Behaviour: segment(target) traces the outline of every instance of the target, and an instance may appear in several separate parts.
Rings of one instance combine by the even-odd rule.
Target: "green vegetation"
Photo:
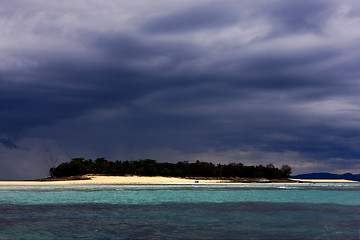
[[[194,163],[190,163],[187,161],[175,163],[159,163],[155,160],[149,159],[134,161],[109,161],[104,158],[99,158],[94,161],[90,159],[86,160],[83,158],[75,158],[70,162],[63,163],[50,169],[50,176],[53,178],[91,174],[118,175],[162,176],[173,177],[200,177],[233,178],[257,178],[278,179],[291,177],[291,167],[287,165],[283,165],[280,169],[276,168],[273,164],[252,166],[246,166],[241,163],[219,164],[216,165],[210,162],[203,162],[197,161]]]

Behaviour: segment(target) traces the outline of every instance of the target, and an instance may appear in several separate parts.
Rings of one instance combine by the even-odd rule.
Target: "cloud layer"
[[[0,15],[1,31],[0,52],[0,179],[29,178],[47,174],[43,159],[54,153],[62,162],[80,156],[95,158],[104,156],[112,160],[151,157],[160,161],[203,160],[218,162],[243,162],[249,164],[291,164],[297,173],[309,171],[358,171],[360,156],[359,92],[360,60],[359,2],[355,1],[309,1],[293,2],[277,0],[269,1],[157,1],[149,3],[142,1],[66,1],[3,1]]]

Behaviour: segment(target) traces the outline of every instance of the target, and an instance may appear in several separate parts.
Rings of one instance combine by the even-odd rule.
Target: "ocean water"
[[[346,184],[229,184],[207,185],[196,184],[192,185],[125,185],[29,186],[0,186],[0,239],[270,239],[355,239],[360,240],[360,184],[356,183]]]

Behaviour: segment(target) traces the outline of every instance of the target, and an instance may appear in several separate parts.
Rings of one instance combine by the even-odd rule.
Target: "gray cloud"
[[[216,2],[203,4],[186,8],[175,12],[171,12],[151,20],[146,24],[144,29],[149,32],[162,33],[172,33],[191,32],[208,28],[215,29],[228,26],[236,23],[239,17],[241,17],[241,11],[236,14],[231,9],[232,5],[236,5],[230,1],[228,5],[220,2]]]
[[[304,32],[312,32],[316,34],[323,34],[323,28],[331,17],[335,10],[333,1],[313,1],[293,2],[283,1],[282,4],[274,5],[269,12],[269,17],[273,19],[278,32],[284,34],[288,35],[289,33]]]
[[[15,143],[10,139],[0,138],[0,143],[2,144],[7,148],[12,149],[16,149],[17,147]]]

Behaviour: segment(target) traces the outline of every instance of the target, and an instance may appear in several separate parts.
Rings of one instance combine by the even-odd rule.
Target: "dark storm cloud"
[[[275,21],[275,25],[278,31],[284,34],[287,34],[297,32],[313,32],[317,34],[322,34],[323,28],[330,16],[333,10],[333,6],[331,1],[310,1],[294,2],[284,1],[280,4],[270,7],[269,17]]]
[[[219,2],[214,2],[202,4],[162,15],[146,23],[145,30],[152,32],[159,33],[194,32],[192,31],[211,29],[218,29],[244,23],[250,23],[257,18],[262,18],[271,23],[273,30],[269,36],[289,35],[289,33],[304,32],[312,32],[318,34],[322,34],[323,27],[330,18],[335,6],[332,1],[303,1],[299,2],[279,1],[264,1],[256,3],[252,1],[231,1]]]
[[[148,71],[155,70],[157,74],[161,76],[160,68],[168,68],[163,70],[171,71],[179,64],[184,61],[196,58],[201,54],[201,50],[190,44],[180,42],[170,42],[158,40],[157,41],[149,40],[135,36],[117,33],[98,36],[89,42],[90,46],[94,47],[98,50],[100,54],[104,55],[108,62],[107,62],[110,66],[114,64],[123,67],[129,70],[144,71],[144,70]],[[153,66],[152,69],[140,69],[145,66],[137,66],[138,61],[139,62],[147,63],[146,62],[156,61],[157,59],[161,59],[165,61],[162,66]],[[146,79],[141,77],[142,81],[146,83]]]
[[[105,69],[82,69],[82,66],[61,66],[57,65],[56,68],[44,69],[36,77],[40,82],[21,83],[21,89],[15,84],[4,90],[2,96],[3,110],[6,114],[2,121],[2,126],[9,131],[20,131],[27,128],[40,126],[54,123],[57,120],[72,118],[79,116],[89,109],[107,105],[110,107],[113,102],[120,102],[125,105],[133,98],[147,90],[145,86],[138,87],[131,80],[136,79],[137,74],[120,70],[107,71]],[[98,85],[93,82],[99,81],[103,84]],[[104,75],[102,71],[106,71]]]
[[[30,14],[18,5],[12,15],[1,15],[15,26],[16,20],[26,18],[28,23],[13,31],[9,25],[7,31],[15,43],[7,39],[1,49],[5,49],[0,70],[0,144],[8,150],[8,157],[17,150],[22,139],[50,139],[63,148],[62,152],[71,152],[73,148],[97,154],[108,152],[123,151],[146,152],[155,149],[173,149],[186,155],[207,152],[253,151],[253,156],[293,152],[319,164],[331,163],[338,164],[334,159],[341,159],[345,167],[355,166],[360,152],[360,143],[358,82],[359,70],[358,34],[356,29],[350,29],[359,20],[350,7],[356,6],[350,1],[342,4],[332,1],[303,1],[299,2],[277,1],[256,2],[252,1],[202,1],[197,4],[147,6],[133,8],[129,15],[121,15],[111,7],[96,12],[91,6],[76,2],[71,11],[65,7],[48,15],[38,5],[27,4],[36,9]],[[45,9],[54,9],[55,3],[49,2]],[[153,157],[169,161],[160,154]],[[40,151],[49,151],[49,145]],[[102,12],[108,13],[97,17]]]
[[[194,7],[183,9],[177,12],[173,12],[165,14],[164,15],[154,19],[147,23],[146,24],[144,29],[151,32],[162,33],[186,32],[199,30],[209,28],[217,28],[230,25],[236,23],[238,18],[241,13],[238,12],[238,16],[233,13],[230,8],[226,8],[226,3],[214,3],[201,5]]]
[[[179,62],[191,58],[197,50],[183,44],[168,44],[147,42],[127,35],[117,34],[110,34],[106,36],[94,36],[88,43],[97,49],[100,55],[106,59],[95,66],[86,62],[80,62],[72,60],[51,60],[45,64],[35,68],[31,72],[26,74],[26,81],[17,82],[17,79],[25,78],[24,73],[10,73],[5,77],[1,91],[2,110],[5,114],[1,121],[5,133],[11,134],[17,132],[21,132],[28,128],[52,124],[60,120],[74,118],[83,114],[90,109],[105,107],[109,108],[118,104],[126,106],[131,105],[131,102],[155,90],[168,87],[171,79],[177,82],[177,78],[171,77],[165,80],[161,70],[166,67],[169,72]],[[159,57],[166,57],[169,61],[165,65],[154,69],[144,70],[136,66],[137,61],[150,61]]]
[[[0,138],[0,143],[2,144],[7,148],[12,149],[16,149],[17,147],[15,143],[10,139]]]

